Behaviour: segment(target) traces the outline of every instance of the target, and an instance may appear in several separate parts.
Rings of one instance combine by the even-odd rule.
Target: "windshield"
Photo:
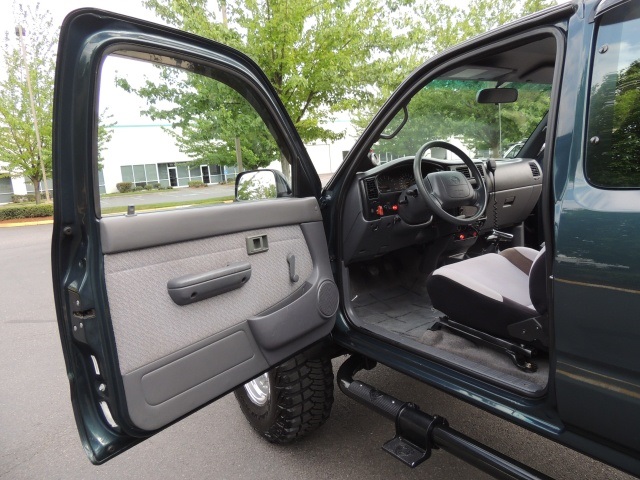
[[[472,158],[504,158],[511,146],[519,145],[518,150],[533,131],[549,109],[551,85],[545,84],[508,82],[499,86],[518,89],[518,98],[514,103],[492,104],[480,104],[476,102],[477,91],[498,86],[495,81],[473,81],[440,78],[430,82],[415,95],[407,106],[409,121],[393,139],[381,139],[374,148],[383,163],[400,157],[413,156],[424,143],[434,140],[443,140],[458,146]],[[426,155],[432,158],[457,158],[450,152],[440,149],[433,149]],[[401,110],[388,126],[385,132],[391,132],[403,121],[404,115]]]

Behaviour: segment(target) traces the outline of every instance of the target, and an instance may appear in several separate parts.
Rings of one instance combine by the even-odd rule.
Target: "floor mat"
[[[384,288],[357,295],[351,300],[355,312],[362,321],[369,324],[377,324],[387,330],[417,339],[421,338],[436,322],[443,314],[432,307],[429,297],[423,293],[419,293],[407,288],[397,286],[392,288]]]
[[[538,386],[535,390],[546,387],[549,371],[548,360],[544,358],[534,360],[538,367],[537,372],[525,372],[518,369],[506,355],[484,346],[477,345],[470,341],[446,330],[431,330],[443,313],[434,308],[428,295],[422,288],[406,288],[399,285],[388,288],[380,288],[355,295],[352,301],[352,306],[359,319],[366,324],[374,325],[412,340],[463,358],[476,364],[484,373],[497,372],[510,384],[533,390],[526,384],[530,382]]]

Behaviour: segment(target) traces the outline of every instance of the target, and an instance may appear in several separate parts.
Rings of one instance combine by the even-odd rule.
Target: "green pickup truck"
[[[544,475],[455,431],[455,419],[444,419],[429,409],[429,398],[395,398],[355,378],[358,372],[381,363],[495,415],[632,474],[640,475],[640,166],[640,1],[590,0],[562,4],[498,28],[439,54],[419,67],[398,87],[344,158],[344,162],[324,187],[277,94],[254,62],[234,49],[190,34],[100,10],[82,9],[69,14],[61,29],[55,85],[53,154],[55,211],[52,250],[53,281],[58,322],[78,430],[89,460],[98,465],[233,390],[248,421],[268,442],[285,443],[313,432],[329,418],[334,392],[333,357],[349,355],[334,376],[340,391],[395,423],[396,434],[383,449],[412,468],[441,448],[500,478],[540,478]],[[219,205],[140,212],[132,205],[125,216],[102,213],[100,191],[109,176],[99,162],[99,113],[109,106],[115,64],[120,79],[140,77],[141,68],[155,82],[209,89],[212,98],[230,98],[202,137],[214,145],[229,118],[240,119],[257,131],[253,142],[281,168],[247,171],[236,175],[236,201]],[[184,172],[211,184],[210,169],[144,160],[132,160],[132,175],[178,183]],[[469,147],[515,126],[526,140],[514,158],[474,158]]]

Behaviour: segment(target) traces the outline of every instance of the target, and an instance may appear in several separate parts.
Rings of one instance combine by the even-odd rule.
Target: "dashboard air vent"
[[[530,162],[529,164],[533,175],[535,177],[539,177],[540,175],[540,171],[538,167],[534,162]]]
[[[465,166],[461,167],[456,167],[456,171],[457,171],[463,174],[467,179],[471,179],[471,175],[470,172],[469,167]],[[484,171],[480,165],[478,165],[479,173],[480,171],[481,178],[484,178]]]
[[[364,180],[367,197],[367,198],[371,200],[379,198],[378,197],[378,191],[376,183],[375,178],[368,178]]]

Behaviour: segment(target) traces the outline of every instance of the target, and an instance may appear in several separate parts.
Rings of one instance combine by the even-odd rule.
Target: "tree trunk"
[[[281,158],[280,159],[282,172],[283,174],[286,178],[290,185],[291,185],[291,166],[287,159],[281,154]]]
[[[236,157],[238,170],[238,174],[244,171],[243,164],[241,148],[240,139],[239,137],[235,137],[235,143]]]
[[[34,192],[36,205],[41,203],[41,197],[39,185],[39,180],[37,179],[32,178],[30,179],[34,187]]]

